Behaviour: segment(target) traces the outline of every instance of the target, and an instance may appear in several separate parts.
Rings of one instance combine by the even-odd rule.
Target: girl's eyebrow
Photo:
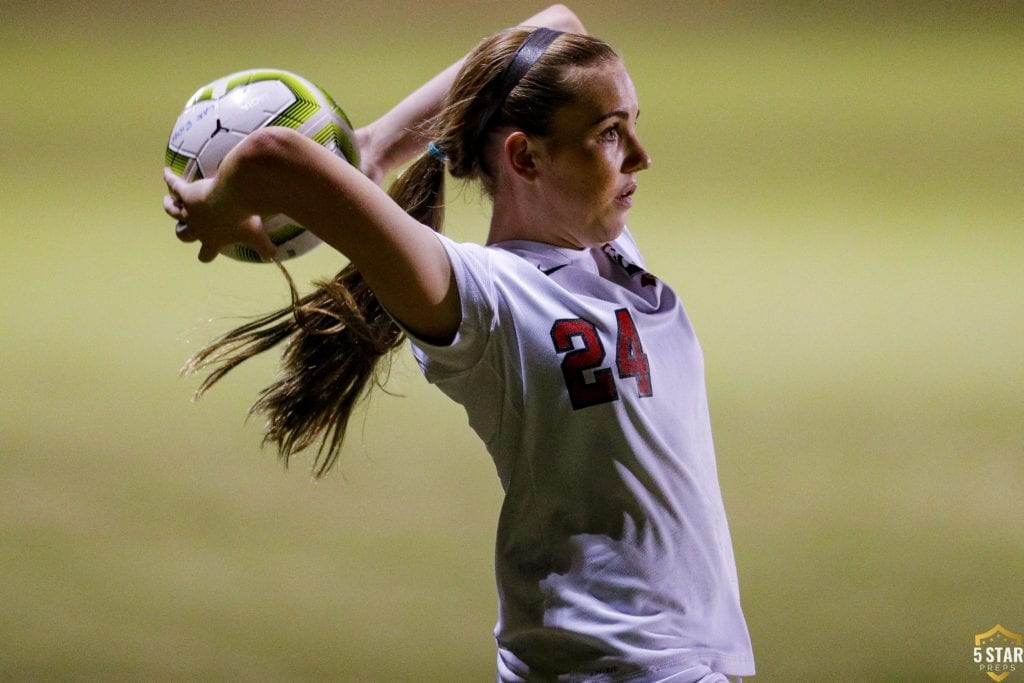
[[[618,118],[626,120],[629,120],[630,116],[629,112],[622,110],[616,110],[602,115],[592,122],[591,126],[596,126],[608,119],[613,118]],[[637,112],[637,120],[639,117],[639,109]]]

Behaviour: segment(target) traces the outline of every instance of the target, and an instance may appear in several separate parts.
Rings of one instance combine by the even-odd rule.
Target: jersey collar
[[[503,242],[496,243],[491,246],[514,254],[534,265],[544,273],[549,275],[558,270],[567,266],[573,266],[597,272],[597,268],[594,258],[594,249],[573,249],[565,247],[560,247],[544,243],[526,240],[510,240]]]

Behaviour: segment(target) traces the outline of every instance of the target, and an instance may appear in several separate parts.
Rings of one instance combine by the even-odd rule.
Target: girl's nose
[[[638,138],[633,135],[631,148],[629,153],[626,158],[625,163],[627,172],[635,172],[648,169],[652,165],[652,160]]]

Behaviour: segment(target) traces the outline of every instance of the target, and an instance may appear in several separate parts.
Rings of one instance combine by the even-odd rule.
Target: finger
[[[163,169],[163,177],[166,184],[170,190],[170,192],[176,196],[180,195],[178,191],[184,181],[181,177],[174,173],[168,166]]]
[[[264,259],[271,260],[276,256],[277,248],[271,239],[269,235],[263,228],[262,221],[259,216],[254,215],[247,219],[245,227],[252,236],[250,243]]]
[[[203,243],[200,249],[198,256],[199,261],[203,263],[210,263],[218,254],[220,249],[216,246],[208,243]]]
[[[266,240],[261,242],[257,249],[261,256],[268,261],[273,260],[277,254],[277,247],[267,238]]]
[[[171,217],[180,220],[184,218],[184,207],[171,195],[165,195],[163,199],[163,205],[165,212]]]
[[[188,243],[196,241],[198,238],[188,225],[182,221],[178,221],[175,228],[176,237],[183,242]]]

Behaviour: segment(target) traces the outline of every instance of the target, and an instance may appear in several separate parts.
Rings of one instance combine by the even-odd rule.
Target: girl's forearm
[[[372,221],[367,214],[383,211],[403,215],[400,208],[390,202],[384,192],[355,169],[333,154],[296,131],[281,127],[270,127],[257,130],[236,146],[225,158],[218,172],[216,189],[229,203],[239,206],[244,212],[265,215],[284,213],[309,228],[322,239],[350,256],[346,233]]]
[[[423,124],[438,113],[442,101],[465,60],[461,59],[448,67],[405,98],[381,117],[357,131],[357,141],[363,156],[361,161],[362,169],[374,182],[381,183],[389,173],[421,152],[428,142],[422,130]]]

